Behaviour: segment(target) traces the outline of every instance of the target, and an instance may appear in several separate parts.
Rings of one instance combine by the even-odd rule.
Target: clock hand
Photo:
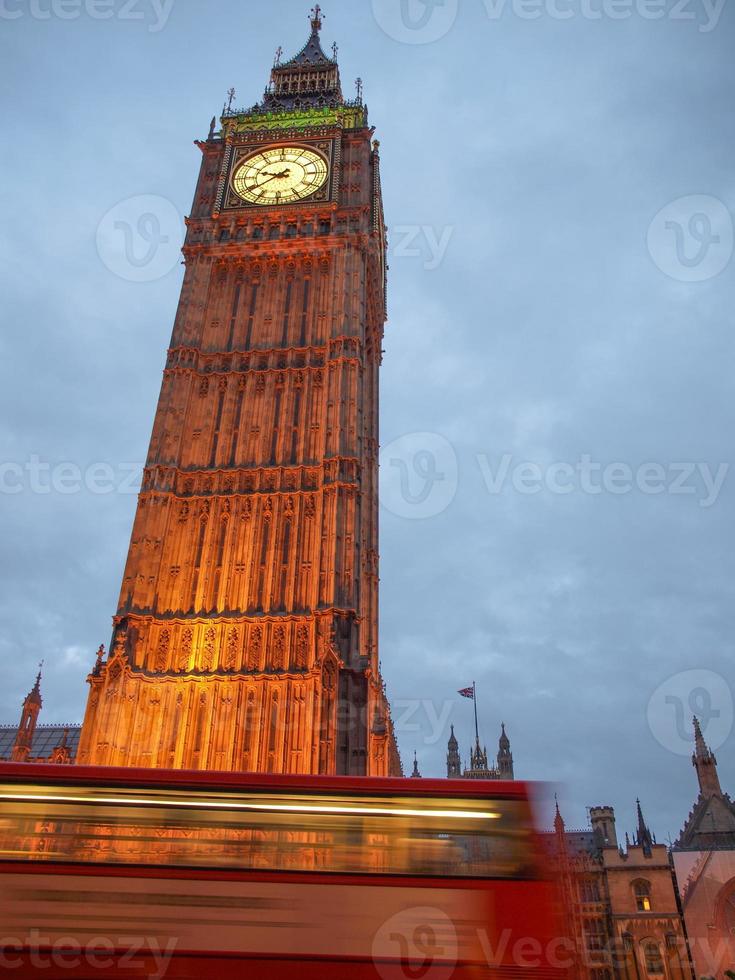
[[[265,180],[260,183],[257,182],[248,186],[246,190],[252,191],[262,187],[267,183],[275,177],[271,176]]]
[[[247,188],[249,190],[253,190],[257,188],[262,187],[267,183],[272,180],[277,178],[281,178],[285,177],[290,176],[290,170],[287,170],[280,173],[268,175],[266,180],[265,180],[260,183],[256,183]]]

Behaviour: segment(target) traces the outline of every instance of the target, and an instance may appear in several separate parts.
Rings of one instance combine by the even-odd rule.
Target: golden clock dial
[[[307,198],[323,186],[328,178],[328,166],[326,161],[319,153],[305,146],[284,146],[271,148],[254,153],[236,167],[232,180],[232,186],[235,193],[245,201],[260,205],[271,205],[286,204]]]

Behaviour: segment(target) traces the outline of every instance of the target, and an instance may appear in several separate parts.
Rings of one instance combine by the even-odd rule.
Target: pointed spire
[[[43,659],[39,664],[39,670],[33,687],[27,698],[41,703],[42,700],[41,695],[41,681],[44,662]]]
[[[20,723],[16,735],[10,759],[15,762],[27,762],[31,754],[34,735],[39,714],[42,707],[42,700],[40,687],[43,665],[43,660],[39,665],[39,669],[34,686],[25,699],[22,706]]]
[[[693,720],[695,743],[695,750],[692,756],[692,762],[697,772],[701,796],[706,797],[715,796],[722,796],[722,792],[717,771],[717,759],[705,742],[698,718],[694,715]]]
[[[417,756],[416,750],[414,752],[414,756],[413,771],[410,778],[421,778],[421,774],[418,767]]]
[[[709,751],[704,740],[699,721],[696,715],[693,718],[693,724],[695,736],[695,755],[699,758],[704,758],[709,755]]]
[[[269,111],[281,109],[285,110],[344,105],[337,59],[337,46],[332,47],[333,56],[329,57],[322,48],[320,36],[323,20],[322,8],[318,5],[313,8],[310,17],[311,33],[304,47],[290,60],[282,61],[283,50],[279,47],[271,74],[271,81],[262,106]]]
[[[475,746],[470,752],[470,768],[471,772],[479,774],[488,771],[487,752],[480,746],[479,737],[476,736]]]
[[[447,762],[447,778],[461,778],[461,761],[458,743],[454,733],[454,728],[451,724],[451,733],[448,741]]]
[[[502,777],[508,779],[514,779],[513,756],[511,750],[510,741],[506,733],[505,727],[504,723],[501,723],[501,734],[499,740],[499,750],[497,756],[498,769]]]
[[[644,854],[650,855],[653,844],[653,839],[649,829],[646,824],[643,816],[640,801],[638,798],[636,801],[637,813],[637,834],[635,844],[643,849]]]
[[[30,693],[33,694],[40,700],[41,696],[41,675],[43,672],[43,659],[38,666],[38,672],[36,675],[36,682],[33,686],[33,689]]]
[[[555,811],[554,826],[555,832],[559,835],[563,835],[565,831],[565,823],[561,815],[558,803],[558,797],[556,793],[554,797],[555,801]]]

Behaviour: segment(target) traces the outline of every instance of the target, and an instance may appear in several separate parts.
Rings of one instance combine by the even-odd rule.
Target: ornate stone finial
[[[332,49],[333,56],[333,60],[336,62],[338,58],[338,54],[339,48],[337,42],[333,42]]]
[[[208,135],[208,140],[213,140],[216,124],[216,116],[213,116],[211,120],[210,127]]]
[[[310,20],[313,33],[317,33],[322,29],[323,23],[322,11],[320,5],[318,4],[312,9],[311,13]]]
[[[276,50],[273,67],[276,68],[280,66],[283,53],[283,49],[280,45]]]
[[[357,101],[361,103],[363,95],[363,82],[362,78],[358,77],[355,82],[356,88],[357,97]]]
[[[387,727],[385,719],[377,703],[374,710],[372,726],[372,734],[375,736],[383,736],[387,734]]]
[[[231,111],[232,104],[236,95],[236,91],[234,87],[233,87],[228,90],[227,95],[228,95],[227,110],[228,112]]]
[[[113,658],[125,658],[128,634],[125,626],[121,624],[115,635],[113,650]]]
[[[379,140],[378,139],[374,139],[372,144],[373,152],[378,153],[381,145]]]

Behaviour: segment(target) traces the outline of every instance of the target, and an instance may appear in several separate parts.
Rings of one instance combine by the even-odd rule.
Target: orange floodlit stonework
[[[276,65],[263,103],[244,111],[227,110],[200,147],[203,158],[184,250],[185,272],[108,657],[101,653],[89,679],[90,692],[76,761],[80,764],[300,773],[395,775],[401,770],[378,661],[378,381],[385,311],[385,240],[377,149],[361,97],[347,103],[341,92],[338,65],[320,48],[318,8],[306,47],[292,61]]]

